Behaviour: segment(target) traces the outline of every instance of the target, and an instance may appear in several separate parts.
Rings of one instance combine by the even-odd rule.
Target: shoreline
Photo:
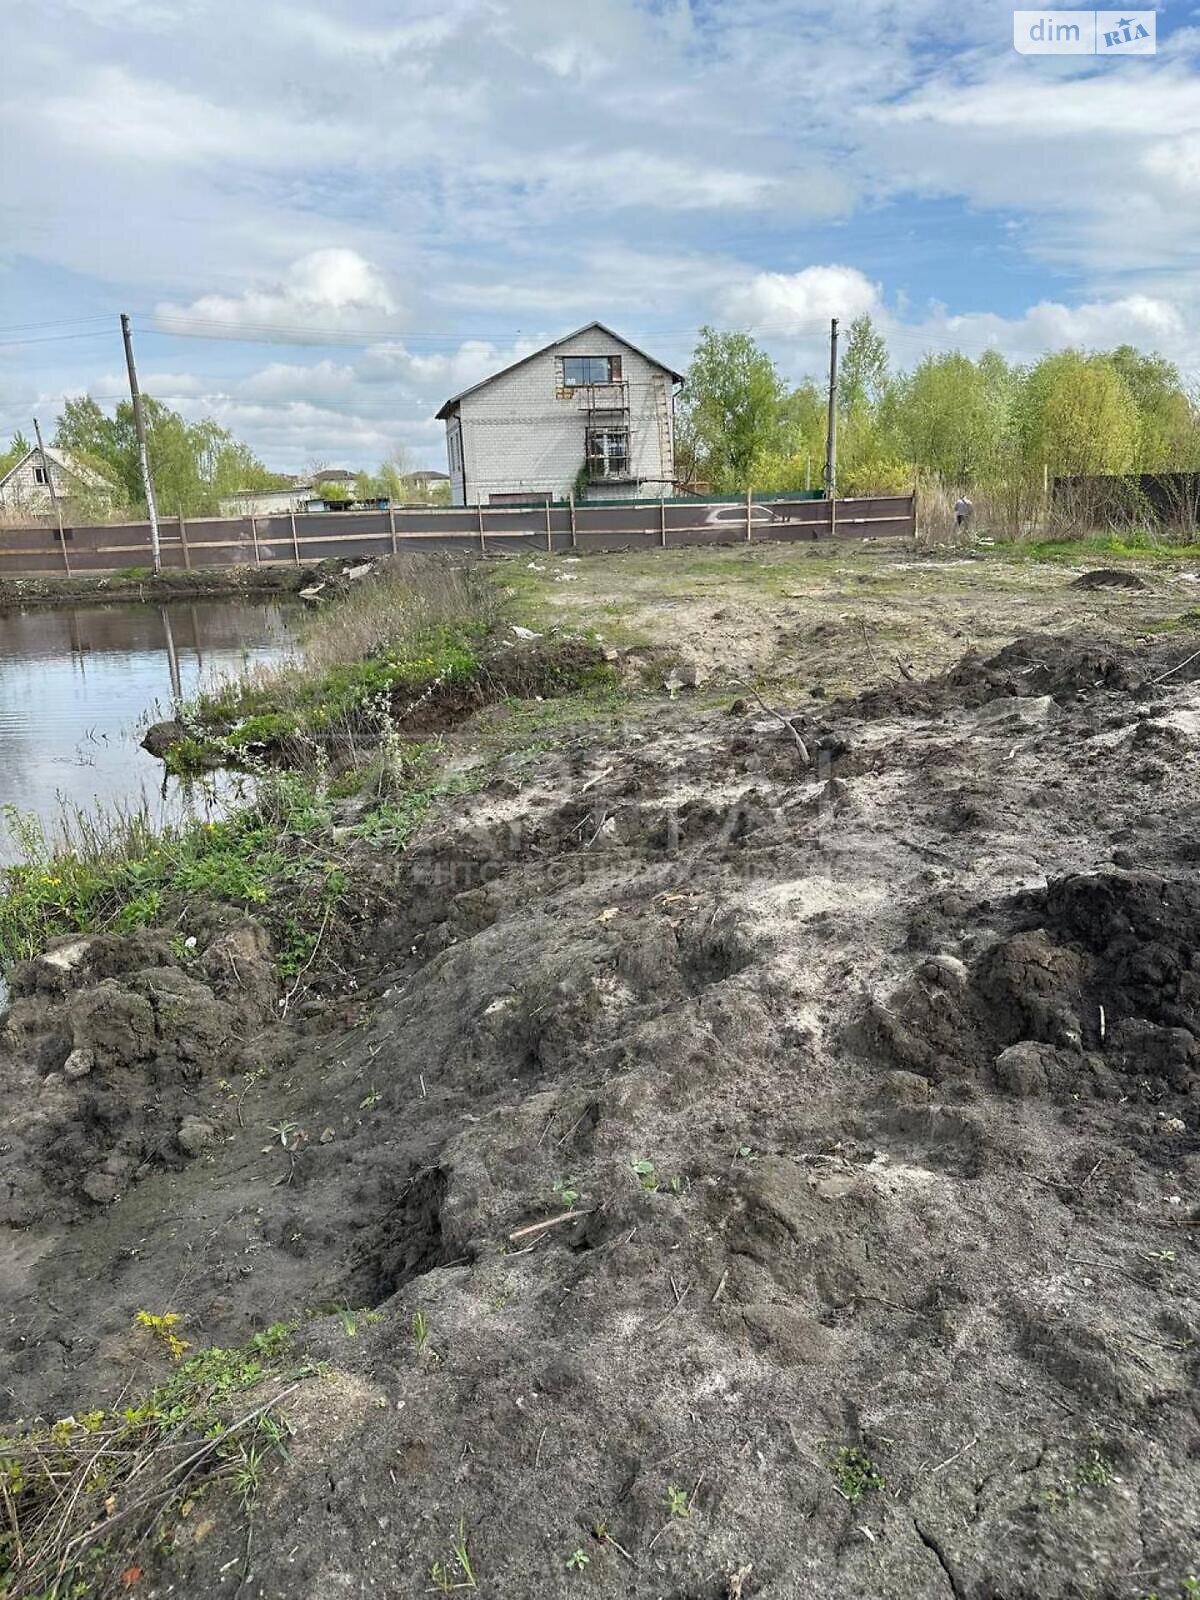
[[[0,611],[34,605],[55,606],[114,600],[158,605],[175,600],[206,599],[260,595],[294,594],[341,564],[325,562],[296,566],[245,566],[165,571],[157,576],[140,568],[125,572],[0,579]]]

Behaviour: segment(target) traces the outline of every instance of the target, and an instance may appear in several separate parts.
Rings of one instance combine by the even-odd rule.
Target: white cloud
[[[351,401],[356,391],[356,374],[353,366],[323,360],[312,364],[278,362],[269,364],[240,382],[238,389],[242,396],[258,400],[289,403],[293,401]]]
[[[413,353],[400,342],[370,346],[356,367],[357,379],[366,383],[403,382],[422,395],[437,398],[435,409],[451,393],[456,393],[520,359],[540,346],[535,341],[522,341],[503,351],[489,341],[465,340],[455,351],[444,353]]]
[[[802,338],[827,329],[831,318],[838,317],[848,321],[861,314],[878,312],[881,290],[856,268],[836,265],[810,267],[795,273],[759,272],[747,281],[730,287],[720,302],[721,313],[730,323],[780,338]]]
[[[578,143],[562,152],[550,154],[532,163],[528,176],[550,191],[563,203],[631,207],[650,206],[671,210],[751,210],[763,207],[782,186],[782,179],[716,163],[712,164],[630,148],[599,152]]]
[[[1142,159],[1143,170],[1153,178],[1164,180],[1167,185],[1186,197],[1194,197],[1200,190],[1200,135],[1190,134],[1155,143],[1147,149]]]
[[[347,129],[316,119],[306,123],[269,102],[232,105],[159,80],[138,76],[122,66],[103,66],[85,74],[78,86],[50,93],[37,108],[36,119],[63,147],[84,151],[92,162],[99,156],[158,167],[212,168],[213,163],[254,161],[257,166],[295,168],[310,163],[343,160],[353,155],[354,143]],[[25,98],[26,115],[30,113],[30,100]]]
[[[1176,360],[1200,360],[1200,341],[1188,332],[1193,322],[1183,306],[1161,297],[1135,294],[1108,300],[1087,302],[1074,306],[1055,301],[1040,301],[1017,317],[1008,318],[989,313],[951,314],[938,307],[922,321],[904,324],[884,320],[881,325],[902,364],[910,364],[923,348],[935,351],[957,349],[974,356],[991,347],[1020,360],[1034,360],[1047,351],[1069,347],[1108,349],[1125,342],[1149,351],[1156,350]]]
[[[178,332],[188,330],[224,332],[230,338],[268,328],[284,330],[312,343],[321,343],[324,336],[377,328],[399,316],[400,306],[379,269],[352,249],[333,247],[314,251],[292,263],[282,280],[264,288],[248,289],[238,296],[206,295],[185,306],[162,303],[155,310],[161,324]]]

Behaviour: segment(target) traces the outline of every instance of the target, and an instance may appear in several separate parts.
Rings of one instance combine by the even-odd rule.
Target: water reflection
[[[191,786],[171,781],[163,789],[163,767],[139,747],[147,723],[170,714],[172,703],[219,677],[277,659],[285,653],[297,611],[295,605],[221,600],[152,605],[117,604],[66,609],[32,608],[0,612],[0,801],[54,825],[63,801],[72,806],[147,804],[155,821],[208,816],[225,802],[231,779]],[[0,863],[14,859],[15,845],[8,829],[0,830]]]

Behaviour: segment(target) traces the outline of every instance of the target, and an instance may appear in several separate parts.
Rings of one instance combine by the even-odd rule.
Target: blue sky
[[[1104,347],[1126,340],[1169,354],[1200,385],[1200,10],[1174,4],[1158,11],[1158,54],[1135,59],[1019,56],[1012,48],[1012,9],[976,0],[868,0],[838,6],[775,0],[343,0],[339,3],[211,0],[2,0],[7,60],[22,63],[0,103],[3,229],[0,233],[0,437],[53,417],[64,396],[89,390],[108,404],[124,389],[117,313],[133,312],[143,385],[191,416],[212,415],[249,440],[273,468],[374,464],[398,448],[420,465],[444,465],[436,408],[447,395],[548,339],[597,317],[681,367],[702,323],[752,330],[792,379],[819,369],[828,317],[872,312],[903,366],[931,350],[996,346],[1023,360],[1068,343]]]

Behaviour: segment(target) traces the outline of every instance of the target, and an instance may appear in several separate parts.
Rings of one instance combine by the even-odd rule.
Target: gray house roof
[[[495,380],[516,370],[523,365],[594,329],[599,330],[641,356],[653,365],[659,367],[675,381],[680,383],[684,381],[683,375],[674,371],[635,345],[623,336],[599,321],[592,321],[481,380],[447,400],[435,415],[437,419],[444,420],[463,399],[483,388]]]

